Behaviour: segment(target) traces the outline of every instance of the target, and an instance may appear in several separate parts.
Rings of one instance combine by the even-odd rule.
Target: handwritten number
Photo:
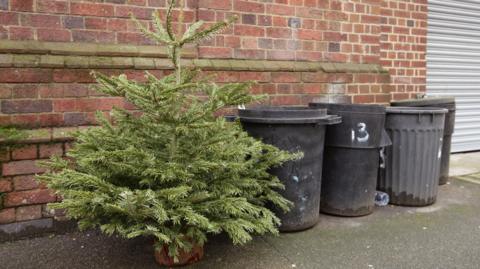
[[[367,130],[367,125],[364,123],[358,123],[357,127],[360,128],[356,131],[352,129],[352,142],[354,142],[356,140],[361,143],[367,142],[369,139],[369,134]],[[358,137],[357,135],[358,132]]]

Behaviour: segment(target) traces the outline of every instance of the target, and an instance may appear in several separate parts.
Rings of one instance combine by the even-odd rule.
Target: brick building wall
[[[65,154],[71,142],[67,134],[70,130],[94,124],[93,114],[97,109],[107,112],[114,106],[131,107],[121,99],[101,96],[92,89],[93,81],[89,71],[94,70],[109,74],[126,73],[128,77],[141,80],[146,69],[159,77],[172,71],[163,47],[156,46],[140,34],[128,16],[131,12],[147,26],[153,10],[165,14],[166,0],[0,0],[0,124],[22,125],[31,128],[31,137],[18,148],[3,155],[2,174],[0,181],[0,191],[3,195],[3,207],[0,211],[0,240],[23,232],[54,229],[56,223],[44,204],[58,199],[52,193],[33,181],[33,175],[42,171],[35,165],[36,160],[48,158],[51,154]],[[187,0],[185,24],[201,19],[211,23],[237,14],[239,20],[234,26],[215,38],[188,49],[186,53],[186,65],[200,67],[207,72],[216,72],[218,82],[253,80],[258,82],[251,92],[270,94],[267,103],[274,105],[304,105],[314,98],[347,96],[355,103],[387,103],[391,100],[411,97],[425,90],[425,67],[427,0]]]

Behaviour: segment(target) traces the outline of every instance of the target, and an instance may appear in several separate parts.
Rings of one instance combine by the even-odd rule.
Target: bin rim
[[[311,123],[328,124],[336,124],[341,122],[341,117],[334,115],[327,115],[327,109],[310,108],[306,106],[280,106],[276,107],[268,106],[258,106],[260,107],[255,107],[238,110],[238,116],[241,122],[261,123],[268,124],[307,124]]]
[[[410,107],[397,106],[393,107],[387,107],[386,111],[388,115],[389,114],[412,114],[416,115],[423,114],[446,114],[450,111],[447,110],[449,109],[437,107]]]
[[[385,106],[377,104],[357,104],[335,103],[311,102],[310,102],[308,107],[317,108],[327,108],[328,111],[332,111],[334,113],[340,112],[341,113],[366,114],[371,114],[384,115],[386,110]]]
[[[444,105],[449,106],[447,109],[451,112],[456,111],[456,106],[455,108],[456,102],[455,97],[446,97],[434,96],[428,97],[427,95],[427,97],[419,99],[409,99],[392,101],[391,104],[392,106],[413,107],[438,107]]]

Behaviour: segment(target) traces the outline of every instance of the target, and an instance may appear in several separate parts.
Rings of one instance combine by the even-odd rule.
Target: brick
[[[35,145],[28,145],[19,148],[15,148],[12,152],[12,160],[21,160],[36,159],[37,157],[37,146]]]
[[[13,40],[32,40],[34,37],[34,33],[33,28],[23,27],[17,27],[11,26],[10,28],[9,26],[9,31],[10,39]]]
[[[148,6],[153,7],[165,7],[166,5],[166,0],[148,0]]]
[[[79,30],[73,30],[72,33],[72,40],[75,42],[84,42],[89,43],[87,42],[94,43],[95,43],[97,39],[97,31]]]
[[[328,51],[331,52],[340,52],[340,43],[338,43],[330,42],[328,47]]]
[[[59,98],[64,97],[64,88],[60,86],[53,84],[46,86],[40,86],[38,89],[40,99],[41,98]],[[53,103],[54,105],[55,108],[55,103]]]
[[[70,31],[66,30],[56,29],[46,29],[42,28],[37,30],[38,41],[49,41],[62,42],[66,42],[71,41],[71,36]]]
[[[232,9],[232,0],[224,0],[220,1],[216,0],[199,0],[198,7],[203,8],[208,8],[217,10],[228,10]]]
[[[264,15],[258,15],[257,24],[260,26],[271,26],[272,24],[272,16]]]
[[[102,30],[106,30],[107,28],[107,20],[103,18],[96,18],[90,17],[92,18],[87,17],[86,19],[85,17],[85,28],[90,29]]]
[[[354,96],[353,97],[353,102],[356,103],[373,103],[375,102],[374,95],[356,95]]]
[[[40,158],[49,158],[52,156],[62,156],[63,154],[63,144],[59,143],[54,143],[56,144],[48,144],[40,145],[39,148],[39,154]]]
[[[207,47],[206,47],[200,47],[199,50],[199,56],[203,58],[231,58],[232,56],[232,49],[230,48]]]
[[[0,179],[0,193],[4,193],[12,191],[12,185],[10,180],[4,179]]]
[[[289,18],[288,21],[288,26],[292,28],[301,28],[301,19],[299,18]]]
[[[96,16],[105,17],[112,17],[114,14],[114,6],[109,4],[91,3],[81,3],[73,2],[75,3],[71,3],[70,10],[71,10],[71,14],[76,15]]]
[[[292,37],[292,30],[287,28],[268,28],[267,31],[267,36],[273,38],[286,38],[288,39]]]
[[[0,12],[0,25],[19,25],[19,17],[17,13],[9,12]]]
[[[32,12],[33,10],[33,5],[34,1],[32,0],[11,0],[10,3],[10,9],[13,11]]]
[[[270,73],[264,72],[240,72],[239,75],[239,80],[242,81],[248,81],[265,82],[269,82],[270,80]]]
[[[243,14],[242,17],[242,23],[245,24],[256,25],[256,15],[252,14]]]
[[[0,224],[6,224],[15,222],[15,209],[13,208],[8,208],[4,209],[1,209],[0,212]]]
[[[258,38],[258,47],[262,49],[273,49],[273,40],[271,39],[260,38],[259,40]]]
[[[289,83],[300,82],[300,75],[299,73],[289,72],[275,72],[273,73],[272,74],[272,81],[278,83]]]
[[[49,28],[61,28],[61,23],[60,16],[55,15],[35,14],[22,14],[20,18],[21,24],[24,26],[36,27]]]
[[[41,113],[43,114],[38,115],[38,121],[37,121],[41,128],[42,127],[55,127],[63,125],[64,121],[63,120],[63,114],[55,113],[51,113],[45,114]]]
[[[332,62],[347,62],[348,59],[348,55],[347,54],[339,53],[324,53],[325,59],[326,59]]]
[[[12,98],[15,99],[25,99],[23,98],[36,99],[38,96],[38,90],[36,86],[37,85],[27,84],[20,84],[20,85],[12,87]]]
[[[53,80],[54,82],[65,83],[91,83],[95,82],[94,78],[91,75],[89,70],[79,70],[59,69],[55,69],[53,72]],[[0,77],[1,79],[1,74]]]
[[[36,180],[34,175],[26,175],[22,176],[19,176],[13,177],[12,181],[13,183],[13,187],[15,191],[22,191],[26,190],[37,189],[40,185],[38,181]]]
[[[323,40],[322,32],[320,31],[311,30],[305,29],[299,29],[298,32],[298,38],[304,40],[316,40],[320,41]]]
[[[53,100],[53,111],[58,112],[75,111],[76,109],[76,100],[74,99],[61,99],[57,100]]]
[[[15,115],[11,116],[10,121],[10,123],[14,125],[18,125],[24,127],[36,127],[37,123],[38,116],[34,114],[25,115]]]
[[[87,125],[89,122],[85,114],[86,113],[65,113],[64,116],[64,122],[66,126],[76,126]]]
[[[68,11],[68,5],[67,1],[51,0],[39,0],[41,1],[36,1],[37,7],[37,12],[54,13],[67,13]]]
[[[268,51],[267,52],[267,59],[272,60],[295,60],[295,51],[276,50],[270,50]]]
[[[75,84],[68,84],[63,87],[63,95],[66,97],[86,97],[88,94],[89,85]]]
[[[329,74],[321,72],[315,72],[317,73],[311,72],[306,72],[302,73],[302,81],[305,82],[315,82],[319,83],[321,82],[326,83],[324,82],[329,82],[330,78]]]
[[[265,5],[266,4],[247,1],[234,0],[234,10],[236,11],[254,13],[264,13],[265,9]]]
[[[116,17],[120,17],[129,18],[131,14],[136,18],[139,19],[151,19],[154,9],[148,8],[137,7],[127,6],[117,6],[115,10],[115,15]]]
[[[56,200],[56,195],[51,190],[45,189],[37,189],[33,190],[24,191],[16,192],[11,192],[6,195],[4,199],[4,206],[9,207],[14,207],[24,205],[41,204],[55,202]]]
[[[306,51],[297,51],[296,54],[296,60],[299,61],[320,61],[324,59],[323,57],[323,53],[322,52]]]
[[[294,105],[303,103],[303,101],[302,96],[296,95],[278,95],[270,97],[270,101],[271,105]]]
[[[16,218],[15,216],[16,221],[24,221],[38,219],[42,218],[42,206],[40,205],[33,205],[31,206],[24,206],[16,208]]]
[[[13,161],[5,163],[2,164],[2,175],[5,176],[23,175],[28,174],[34,174],[41,173],[45,171],[45,169],[43,168],[38,167],[35,160],[22,160],[20,161]]]
[[[288,27],[288,19],[284,17],[279,17],[276,16],[272,17],[272,23],[274,27]]]
[[[235,35],[244,36],[255,36],[262,37],[265,35],[265,31],[263,28],[254,26],[240,25],[235,25],[234,28]]]
[[[65,28],[70,29],[81,29],[85,28],[85,24],[84,19],[83,17],[75,16],[65,16],[67,17],[63,17],[63,23]]]
[[[5,100],[1,102],[1,109],[2,113],[10,114],[19,113],[33,113],[50,112],[53,110],[52,101],[50,100]]]
[[[8,6],[9,0],[0,0],[0,10],[8,10]]]
[[[291,16],[295,15],[295,7],[284,5],[268,5],[267,8],[268,12],[271,14],[286,16]]]
[[[152,44],[154,42],[153,41],[143,36],[142,34],[138,33],[123,32],[119,32],[118,34],[117,32],[117,39],[118,43],[122,43],[140,45]]]
[[[337,32],[323,32],[323,37],[325,41],[328,41],[339,42],[344,40],[346,36],[341,33]]]
[[[235,49],[234,52],[234,58],[241,59],[265,59],[265,52],[264,50],[252,49]]]
[[[123,19],[108,19],[107,24],[107,29],[110,31],[126,31],[127,29],[127,20]]]
[[[12,89],[9,87],[4,87],[0,86],[0,99],[8,99],[12,97]]]
[[[346,94],[346,84],[342,83],[330,83],[332,84],[328,84],[327,88],[327,92],[330,94]]]

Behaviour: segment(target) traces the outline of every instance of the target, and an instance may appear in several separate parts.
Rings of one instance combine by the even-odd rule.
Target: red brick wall
[[[391,91],[392,99],[400,100],[398,99],[412,98],[419,93],[425,92],[426,88],[426,53],[427,31],[427,0],[406,0],[402,1],[394,0],[384,0],[382,3],[381,15],[382,13],[381,48],[381,63],[384,68],[388,69],[391,76]]]
[[[248,72],[219,71],[216,79],[220,82],[250,80],[259,81],[251,92],[270,94],[270,105],[299,105],[323,95],[349,95],[355,103],[387,103],[392,99],[407,98],[425,90],[426,65],[425,61],[427,16],[427,0],[195,0],[188,0],[185,22],[190,23],[198,19],[213,22],[238,14],[239,22],[222,34],[195,47],[195,51],[199,58],[304,61],[344,63],[354,63],[356,68],[382,66],[388,74],[369,71],[310,72],[280,71]],[[149,24],[150,14],[155,10],[165,13],[165,0],[0,0],[0,51],[4,40],[17,40],[138,45],[153,43],[140,35],[134,24],[128,17],[130,11],[145,24]],[[0,124],[16,124],[34,127],[57,127],[87,125],[93,124],[93,113],[97,110],[108,111],[114,106],[128,106],[122,99],[99,96],[90,86],[94,82],[89,73],[91,69],[71,66],[64,68],[49,66],[35,67],[35,63],[6,66],[4,60],[12,55],[0,52]],[[54,201],[57,197],[32,181],[33,174],[40,172],[33,160],[47,158],[53,153],[64,154],[69,143],[58,141],[54,144],[38,143],[8,153],[3,159],[0,193],[5,193],[5,208],[0,210],[0,236],[2,225],[51,219],[51,213],[46,211],[44,203]],[[142,80],[144,70],[127,67],[100,69],[103,73],[116,74],[124,72],[131,78]],[[149,70],[160,77],[169,70]]]
[[[48,220],[55,216],[61,217],[62,215],[48,209],[46,203],[54,202],[58,200],[57,196],[43,185],[38,183],[35,179],[35,174],[43,172],[43,169],[38,167],[36,162],[40,159],[45,159],[53,155],[63,156],[65,151],[69,147],[70,143],[59,142],[55,143],[49,143],[25,145],[3,154],[1,161],[3,162],[2,173],[2,178],[0,178],[0,193],[3,193],[3,209],[0,209],[0,227],[13,223],[30,224],[30,230],[35,224],[43,219]],[[0,228],[0,241],[10,239],[8,234]],[[43,227],[49,229],[50,227]]]

